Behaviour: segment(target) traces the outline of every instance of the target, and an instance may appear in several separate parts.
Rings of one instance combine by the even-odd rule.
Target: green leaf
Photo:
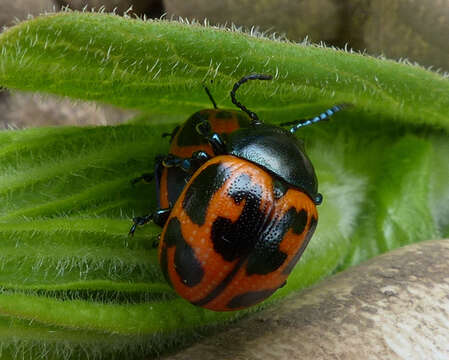
[[[154,243],[160,230],[155,224],[144,227],[131,239],[127,234],[133,216],[151,211],[155,206],[154,188],[146,183],[132,187],[129,180],[153,168],[155,155],[167,152],[168,145],[160,136],[194,112],[211,106],[202,88],[207,83],[220,107],[230,106],[229,91],[239,77],[253,72],[274,74],[272,81],[246,83],[237,96],[264,120],[275,123],[311,116],[336,103],[351,103],[355,106],[336,115],[333,122],[305,129],[300,133],[316,169],[324,199],[319,211],[318,231],[288,281],[266,304],[309,285],[334,272],[401,245],[449,234],[449,162],[449,81],[441,76],[421,68],[332,49],[253,37],[239,32],[163,21],[142,21],[97,14],[67,13],[42,17],[18,25],[0,35],[0,84],[9,88],[55,94],[142,110],[142,114],[126,125],[111,127],[69,128],[47,128],[0,132],[0,333],[2,357],[49,358],[144,358],[189,342],[213,327],[235,319],[248,312],[216,313],[196,307],[179,298],[164,281],[158,265]]]
[[[428,123],[448,128],[449,100],[447,96],[449,84],[437,74],[419,68],[335,50],[255,38],[245,34],[198,26],[188,26],[173,22],[132,20],[109,15],[67,13],[38,18],[12,28],[2,35],[1,48],[0,84],[12,88],[46,92],[88,100],[105,102],[124,107],[167,113],[187,114],[210,104],[202,89],[204,83],[214,79],[211,90],[221,106],[230,105],[228,93],[236,79],[253,72],[274,74],[277,81],[261,84],[248,84],[239,94],[250,106],[259,105],[258,110],[268,121],[283,116],[286,120],[297,118],[308,104],[330,105],[341,102],[354,102],[359,112],[369,112],[368,118],[389,120],[393,118],[406,123]]]

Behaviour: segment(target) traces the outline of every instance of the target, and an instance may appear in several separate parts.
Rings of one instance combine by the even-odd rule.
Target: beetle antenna
[[[230,93],[232,102],[234,104],[243,111],[247,113],[250,117],[252,120],[252,125],[257,125],[262,124],[257,115],[253,112],[248,109],[242,104],[236,100],[235,95],[236,91],[238,90],[241,85],[249,80],[271,80],[272,76],[270,75],[258,74],[252,74],[242,78],[237,82],[234,84],[233,88]]]
[[[214,109],[218,109],[217,105],[215,101],[212,96],[212,95],[209,90],[205,85],[204,88],[208,96],[214,107]]]
[[[329,120],[331,116],[340,111],[352,105],[348,104],[339,104],[330,108],[318,115],[312,118],[296,120],[295,121],[282,123],[279,125],[284,126],[294,125],[290,128],[290,132],[293,134],[302,127],[314,124],[318,122],[323,121]]]

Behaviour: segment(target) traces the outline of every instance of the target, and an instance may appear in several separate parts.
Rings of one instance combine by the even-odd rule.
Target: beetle
[[[188,180],[172,206],[161,216],[149,215],[145,218],[135,218],[132,231],[145,220],[154,219],[163,226],[158,251],[160,266],[165,277],[178,294],[195,305],[217,311],[229,311],[243,309],[261,302],[285,284],[288,276],[303,253],[315,230],[318,220],[317,207],[322,201],[314,169],[304,150],[303,144],[294,135],[297,130],[305,126],[327,119],[336,112],[343,109],[345,105],[336,105],[314,118],[284,123],[279,126],[262,123],[256,114],[237,101],[235,95],[240,86],[249,80],[270,80],[270,75],[252,74],[241,78],[234,86],[231,92],[231,101],[251,119],[248,124],[229,131],[217,132],[207,118],[200,118],[193,127],[188,120],[184,126],[204,139],[205,146],[199,150],[191,148],[191,157],[175,157],[176,161],[170,164],[161,161],[161,166],[173,166],[188,172],[194,168]],[[173,140],[178,147],[177,137],[181,134],[179,129],[174,132]],[[281,126],[292,126],[287,130]]]
[[[171,133],[163,133],[162,137],[170,137],[170,144],[168,155],[155,157],[155,173],[145,173],[139,177],[132,180],[133,185],[142,180],[149,182],[155,179],[158,210],[145,216],[133,218],[134,224],[130,231],[132,235],[138,225],[143,225],[151,220],[162,227],[165,223],[171,209],[171,204],[175,203],[189,179],[204,161],[210,157],[214,156],[213,148],[204,136],[200,134],[198,127],[207,124],[212,132],[222,135],[232,132],[242,127],[250,127],[251,120],[245,111],[230,109],[219,109],[208,88],[204,87],[205,91],[213,105],[213,109],[204,109],[196,112],[181,125],[176,126]]]

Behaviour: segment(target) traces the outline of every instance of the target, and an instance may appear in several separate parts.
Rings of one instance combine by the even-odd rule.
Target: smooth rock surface
[[[449,240],[437,240],[411,245],[383,255],[331,277],[313,288],[292,295],[271,307],[250,316],[221,333],[208,338],[177,354],[164,358],[173,360],[192,359],[212,360],[223,359],[243,360],[270,359],[439,359],[449,359]]]

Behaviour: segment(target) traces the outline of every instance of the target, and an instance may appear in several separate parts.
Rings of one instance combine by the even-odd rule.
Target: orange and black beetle
[[[221,135],[228,134],[240,128],[249,126],[251,121],[247,114],[241,111],[235,110],[224,110],[215,108],[213,109],[207,109],[199,111],[194,114],[181,126],[176,128],[170,135],[171,139],[170,142],[169,155],[161,159],[157,162],[155,174],[155,179],[157,186],[158,200],[160,208],[168,208],[171,204],[175,204],[182,190],[192,175],[205,160],[215,155],[212,147],[204,136],[199,133],[198,127],[208,123],[211,132]],[[214,105],[216,105],[206,87],[206,89]]]
[[[208,131],[221,135],[228,134],[240,128],[250,126],[251,120],[244,111],[229,109],[219,109],[206,86],[206,91],[215,109],[203,109],[193,114],[180,126],[175,127],[171,133],[164,133],[163,137],[170,136],[169,154],[165,156],[156,156],[154,173],[146,173],[133,180],[133,184],[145,179],[146,183],[155,180],[158,206],[159,210],[144,217],[135,218],[135,223],[130,232],[134,232],[137,225],[142,225],[151,220],[162,227],[165,223],[172,206],[176,201],[187,183],[195,171],[209,158],[215,155],[212,146],[204,135],[200,134],[199,129],[207,123]]]
[[[294,134],[299,128],[325,119],[342,109],[343,105],[338,105],[313,118],[281,124],[294,126],[287,130],[281,127],[262,123],[258,117],[235,99],[236,90],[249,79],[269,80],[270,76],[254,74],[243,78],[235,84],[231,92],[232,102],[242,110],[226,117],[221,128],[216,124],[217,110],[204,110],[195,114],[180,128],[175,130],[172,135],[170,153],[156,165],[156,182],[168,187],[159,189],[160,204],[168,206],[148,216],[135,218],[131,233],[139,226],[151,220],[163,226],[159,247],[159,259],[162,271],[167,280],[181,296],[196,305],[216,311],[225,311],[242,309],[261,302],[285,284],[287,277],[302,254],[316,227],[318,217],[316,207],[322,201],[313,167],[302,146]],[[181,171],[176,175],[167,172],[166,168]],[[171,192],[173,197],[173,207],[169,206]]]

